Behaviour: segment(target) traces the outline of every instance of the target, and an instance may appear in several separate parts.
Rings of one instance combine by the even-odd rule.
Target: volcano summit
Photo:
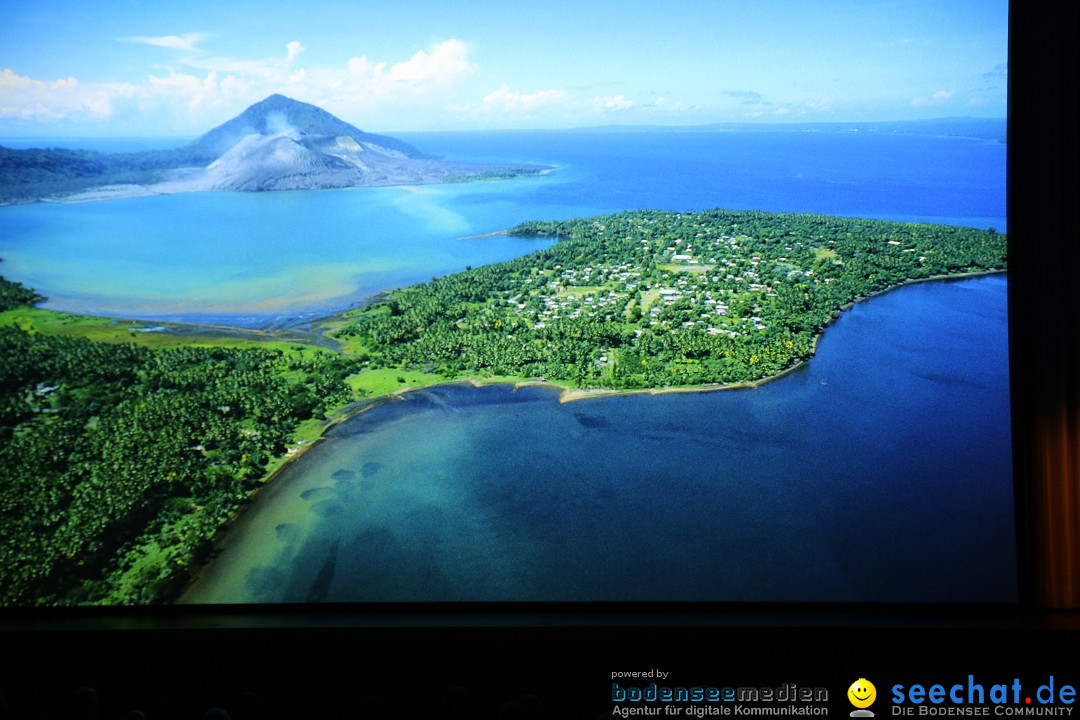
[[[0,201],[17,202],[48,200],[88,201],[126,196],[205,191],[263,191],[424,184],[514,177],[542,173],[547,167],[528,165],[505,166],[459,162],[431,156],[400,140],[362,131],[316,106],[274,94],[188,144],[174,150],[133,153],[104,153],[78,150],[40,149],[15,150],[0,147]]]

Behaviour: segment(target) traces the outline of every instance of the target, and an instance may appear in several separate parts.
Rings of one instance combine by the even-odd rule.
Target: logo
[[[975,675],[969,674],[966,683],[958,682],[949,686],[943,683],[930,685],[914,684],[908,686],[897,684],[892,686],[892,715],[907,716],[1019,716],[1042,715],[1072,716],[1077,693],[1075,686],[1062,683],[1051,674],[1047,683],[1039,686],[1034,693],[1024,688],[1019,678],[1013,677],[1011,683],[999,683],[988,686],[976,681]]]
[[[850,717],[874,717],[874,713],[866,708],[870,707],[874,702],[876,698],[876,688],[872,683],[864,678],[860,678],[849,687],[846,695],[851,703],[856,709],[850,713]]]

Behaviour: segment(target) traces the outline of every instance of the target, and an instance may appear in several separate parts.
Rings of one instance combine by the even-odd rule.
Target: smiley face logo
[[[847,694],[849,700],[854,707],[862,709],[866,708],[873,704],[876,698],[876,689],[874,685],[864,678],[860,678],[849,687]]]

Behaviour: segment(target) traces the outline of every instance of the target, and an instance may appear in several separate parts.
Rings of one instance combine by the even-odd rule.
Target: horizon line
[[[650,130],[665,131],[705,130],[715,128],[773,128],[778,129],[814,126],[836,126],[840,125],[857,126],[886,125],[915,125],[951,121],[1007,122],[1009,117],[988,117],[951,115],[935,118],[884,120],[835,120],[801,121],[723,121],[691,124],[625,124],[611,123],[600,125],[585,125],[565,127],[539,127],[519,128],[511,127],[464,129],[384,130],[363,130],[363,132],[378,134],[470,133],[499,132],[568,132],[597,130],[614,131]],[[172,139],[179,140],[200,138],[204,133],[194,134],[118,134],[52,133],[9,135],[0,134],[0,141],[29,141],[41,139]]]

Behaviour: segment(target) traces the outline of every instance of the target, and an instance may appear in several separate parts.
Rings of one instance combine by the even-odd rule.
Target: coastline
[[[559,402],[564,403],[596,398],[624,395],[652,395],[713,392],[725,390],[754,389],[785,376],[812,360],[818,344],[826,329],[839,318],[839,314],[817,332],[812,339],[812,353],[810,358],[799,360],[778,372],[756,380],[731,383],[714,383],[692,386],[617,389],[613,388],[574,388],[554,382],[542,380],[511,381],[468,377],[428,384],[404,387],[387,394],[356,402],[364,405],[351,412],[325,427],[324,432],[332,427],[383,403],[394,401],[411,392],[442,386],[464,384],[479,387],[494,385],[508,385],[515,389],[526,387],[545,387],[560,391]],[[840,309],[840,314],[861,302],[896,290],[909,285],[926,282],[955,280],[996,275],[1006,275],[1008,270],[987,270],[912,279],[893,285],[844,305]]]
[[[546,176],[558,168],[549,165],[479,166],[457,163],[454,167],[459,174],[425,177],[388,177],[341,184],[334,183],[312,187],[270,187],[253,190],[223,187],[211,179],[199,177],[203,168],[179,168],[173,171],[174,177],[156,182],[108,184],[64,194],[35,197],[0,199],[0,206],[41,203],[60,204],[80,204],[132,198],[188,193],[211,192],[255,192],[333,190],[384,187],[405,187],[497,181]]]
[[[483,239],[487,238],[505,236],[509,235],[509,230],[500,230],[492,232],[477,235],[467,236],[456,238],[459,240],[466,240]]]
[[[840,312],[849,309],[860,302],[895,290],[909,285],[927,282],[957,280],[1002,274],[1007,275],[1008,269],[996,270],[972,271],[961,273],[929,276],[925,278],[908,279],[901,283],[880,290],[841,306]]]
[[[754,389],[788,375],[813,359],[818,344],[826,329],[836,321],[843,312],[866,300],[918,283],[955,280],[996,275],[1007,275],[1008,270],[987,270],[912,279],[890,286],[842,306],[838,315],[819,330],[812,339],[812,355],[808,358],[799,360],[776,373],[754,380],[731,383],[711,383],[702,385],[648,388],[575,388],[545,380],[532,380],[514,381],[468,377],[400,388],[390,393],[354,402],[355,409],[342,408],[334,413],[340,416],[327,423],[318,440],[323,440],[322,433],[336,425],[382,404],[400,399],[408,393],[441,386],[465,384],[478,388],[493,385],[508,385],[515,389],[526,387],[545,387],[560,391],[559,402],[564,403],[594,398],[628,395],[652,395],[712,392],[725,390]]]
[[[866,300],[897,290],[906,286],[924,282],[957,280],[1003,274],[1007,274],[1008,270],[988,270],[913,279],[888,287],[842,306],[838,315],[819,330],[812,339],[812,352],[809,358],[799,360],[778,372],[756,380],[731,383],[713,383],[695,386],[687,386],[631,389],[585,388],[569,388],[559,385],[542,381],[515,382],[514,387],[533,386],[543,386],[561,389],[560,403],[573,402],[592,398],[609,397],[624,395],[656,395],[680,393],[699,393],[743,389],[755,389],[767,383],[780,379],[812,360],[818,344],[826,329],[837,320],[843,312]],[[469,380],[478,386],[486,383]]]
[[[846,310],[861,302],[917,283],[956,280],[1007,274],[1008,270],[987,270],[912,279],[893,285],[844,305],[836,317],[831,320],[813,336],[811,357],[797,361],[778,372],[757,380],[732,383],[717,383],[694,386],[624,389],[594,388],[573,388],[546,380],[486,380],[482,378],[462,378],[400,388],[390,393],[356,401],[336,410],[320,429],[318,437],[294,448],[264,478],[248,499],[210,539],[211,549],[176,591],[161,601],[167,604],[176,603],[192,587],[215,558],[215,551],[223,539],[222,535],[233,527],[252,502],[295,462],[313,448],[327,440],[326,433],[332,428],[381,405],[405,399],[406,394],[432,388],[453,385],[468,385],[477,388],[494,385],[508,385],[514,390],[526,387],[540,387],[558,390],[560,404],[592,399],[630,395],[659,395],[715,392],[729,390],[753,389],[787,376],[812,360],[824,332]]]

